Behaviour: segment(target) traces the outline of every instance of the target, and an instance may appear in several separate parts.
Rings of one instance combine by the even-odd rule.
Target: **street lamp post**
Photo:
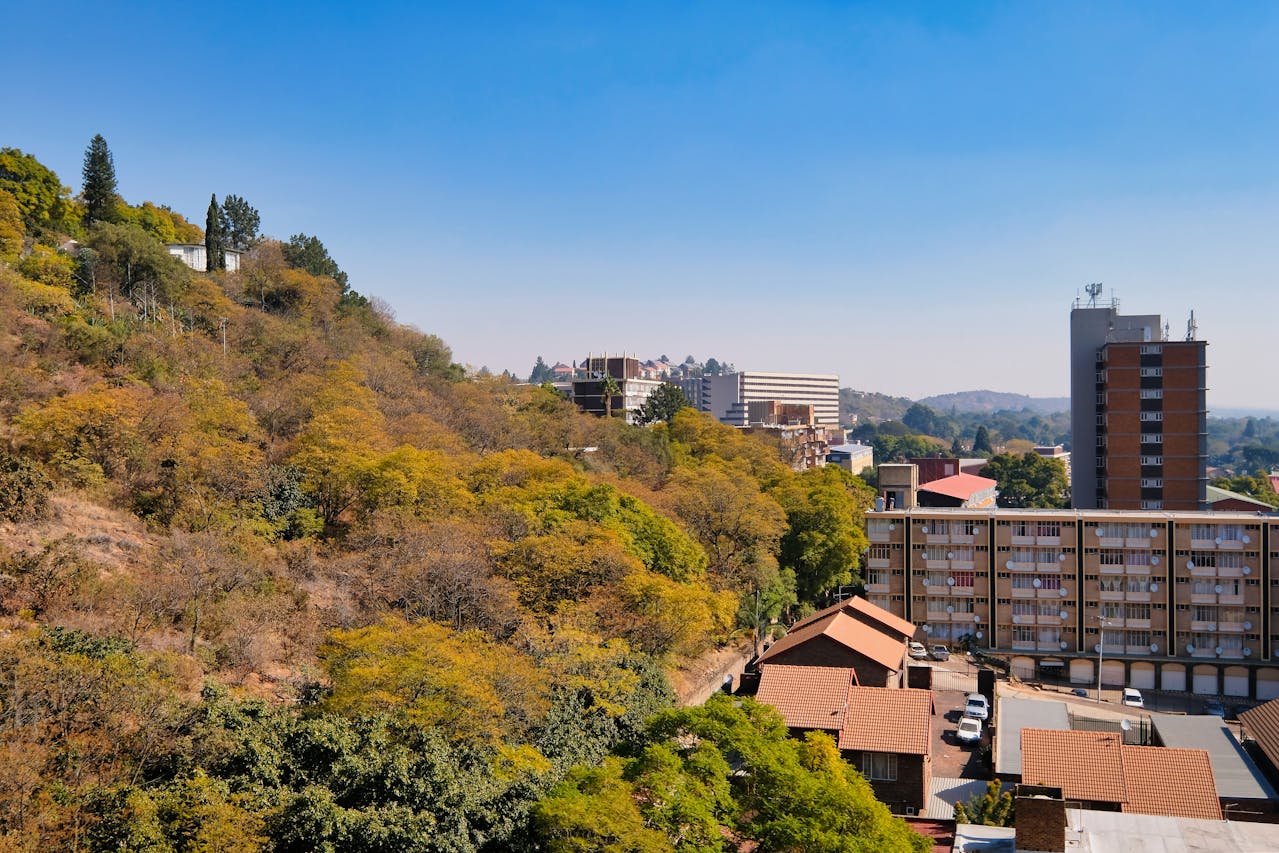
[[[1097,698],[1099,704],[1102,700],[1102,675],[1104,652],[1104,630],[1107,626],[1102,618],[1098,616],[1099,626],[1099,639],[1097,645],[1098,659]]]

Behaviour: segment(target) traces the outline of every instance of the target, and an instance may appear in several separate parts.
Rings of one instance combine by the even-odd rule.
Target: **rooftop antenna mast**
[[[1187,325],[1186,341],[1192,341],[1196,340],[1197,330],[1197,324],[1194,316],[1194,312],[1192,309]]]
[[[1086,285],[1085,290],[1089,297],[1088,306],[1091,308],[1096,307],[1096,302],[1102,291],[1103,286],[1101,282],[1096,282]]]

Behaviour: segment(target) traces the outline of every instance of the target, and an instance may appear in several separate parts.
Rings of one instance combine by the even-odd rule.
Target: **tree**
[[[722,367],[718,360],[712,357],[706,361],[704,368],[704,374],[711,376],[717,376],[721,375]]]
[[[226,246],[241,250],[247,250],[256,245],[259,239],[260,215],[244,198],[232,194],[225,197],[219,212],[219,223],[223,241]]]
[[[679,387],[669,383],[664,383],[655,389],[641,406],[637,414],[635,422],[640,425],[645,425],[655,423],[659,421],[670,423],[679,410],[690,406],[688,399]]]
[[[532,384],[540,384],[553,380],[553,375],[551,369],[539,354],[528,380]]]
[[[998,485],[998,505],[1002,507],[1027,508],[1063,508],[1069,506],[1070,493],[1064,465],[1060,460],[1042,456],[1032,451],[1019,456],[1011,454],[1001,454],[992,458],[982,470],[982,475],[996,480]]]
[[[15,196],[10,192],[0,188],[0,258],[15,258],[23,247],[24,226],[21,211]]]
[[[282,246],[285,261],[292,267],[306,271],[313,275],[330,277],[338,283],[344,294],[350,288],[347,274],[340,269],[318,237],[310,236],[303,233],[291,235],[288,242]]]
[[[957,458],[963,456],[963,447],[957,435],[952,442],[950,450],[951,455]]]
[[[979,425],[975,434],[972,449],[973,454],[977,456],[989,456],[993,455],[993,449],[989,433],[987,429],[984,425]]]
[[[836,586],[860,582],[858,571],[861,555],[869,545],[864,532],[864,513],[873,503],[874,493],[849,472],[832,465],[806,471],[772,493],[786,511],[788,528],[781,540],[780,560],[783,566],[795,570],[799,598],[803,602],[816,603],[824,592]]]
[[[206,271],[211,272],[219,270],[225,270],[225,252],[221,221],[221,212],[214,193],[207,211],[205,233],[206,261]]]
[[[97,134],[92,139],[85,153],[82,174],[83,179],[82,194],[85,203],[84,222],[87,226],[96,221],[114,221],[117,201],[117,184],[112,155],[102,134]]]
[[[28,231],[37,232],[46,228],[64,232],[72,229],[78,217],[74,203],[69,199],[70,189],[62,185],[57,175],[32,156],[14,148],[0,148],[0,190],[13,194],[21,214],[22,221]]]
[[[1254,476],[1242,475],[1234,477],[1219,477],[1211,483],[1215,487],[1250,496],[1273,506],[1279,507],[1279,495],[1272,486],[1267,472],[1263,469],[1259,469]],[[1249,426],[1254,422],[1249,418]]]
[[[926,435],[939,436],[945,431],[945,425],[933,410],[927,406],[919,403],[914,403],[901,418],[902,423],[918,433]]]
[[[600,392],[603,397],[603,401],[606,417],[612,418],[613,398],[617,395],[621,393],[621,386],[613,376],[606,374],[601,381]]]
[[[955,819],[957,823],[1007,827],[1014,826],[1014,802],[1010,791],[1002,791],[1001,783],[997,780],[990,780],[985,793],[975,795],[965,803],[955,803]]]

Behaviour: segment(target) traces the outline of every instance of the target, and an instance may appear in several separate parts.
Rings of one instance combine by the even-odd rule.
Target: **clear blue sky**
[[[537,355],[567,361],[601,350],[725,359],[744,369],[837,372],[846,386],[909,396],[982,388],[1055,396],[1068,394],[1068,308],[1084,283],[1101,280],[1131,313],[1164,313],[1179,334],[1192,307],[1209,346],[1210,405],[1278,408],[1273,334],[1279,312],[1279,5],[1267,3],[891,3],[377,4],[51,4],[20,1],[3,14],[10,37],[0,55],[5,88],[0,143],[32,152],[77,190],[83,149],[94,132],[108,138],[124,197],[168,204],[201,224],[210,193],[243,195],[260,210],[268,234],[318,234],[359,291],[391,303],[400,320],[444,337],[462,362],[526,374]]]

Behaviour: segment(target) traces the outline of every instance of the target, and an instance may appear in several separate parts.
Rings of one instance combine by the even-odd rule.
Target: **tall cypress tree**
[[[225,269],[225,255],[221,222],[221,211],[216,200],[216,194],[212,194],[206,217],[205,237],[206,257],[206,272]]]
[[[96,221],[110,221],[114,219],[117,194],[117,184],[112,156],[105,140],[101,134],[97,134],[92,139],[85,153],[82,173],[83,183],[82,193],[85,203],[84,223],[88,225]]]

